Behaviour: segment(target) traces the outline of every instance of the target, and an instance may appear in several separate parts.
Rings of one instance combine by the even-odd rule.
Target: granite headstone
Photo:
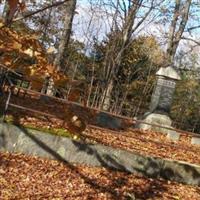
[[[169,113],[170,111],[172,101],[176,83],[174,80],[168,80],[164,79],[161,77],[159,77],[153,94],[152,97],[150,108],[150,110],[151,112],[158,111],[165,113]]]
[[[174,140],[178,140],[180,135],[176,134],[172,134],[176,132],[175,131],[172,133],[172,128],[171,126],[172,122],[169,116],[174,93],[176,84],[177,81],[181,79],[179,75],[173,67],[169,66],[166,67],[161,67],[157,73],[156,72],[157,79],[154,91],[152,95],[150,107],[150,112],[145,116],[144,121],[140,123],[138,127],[145,130],[151,129],[152,130],[168,134],[168,138],[170,138]],[[163,127],[167,127],[168,128],[163,128]]]

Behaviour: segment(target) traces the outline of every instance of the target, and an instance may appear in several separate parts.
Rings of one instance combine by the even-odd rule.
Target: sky
[[[78,9],[79,15],[76,16],[75,22],[79,23],[79,25],[74,27],[76,31],[75,32],[75,37],[79,40],[84,42],[87,41],[88,45],[92,39],[93,36],[97,37],[97,39],[101,40],[105,37],[105,33],[107,33],[110,31],[109,26],[111,22],[111,18],[103,16],[103,14],[101,13],[96,13],[94,17],[93,15],[92,21],[89,21],[92,15],[91,14],[89,7],[88,1],[86,0],[79,0],[78,3]],[[157,39],[163,49],[166,49],[166,36],[169,30],[169,23],[165,25],[162,25],[158,23],[144,23],[136,34],[135,36],[140,35],[154,35]],[[199,6],[191,8],[191,12],[190,17],[194,20],[189,20],[187,25],[190,27],[194,26],[199,25],[200,17],[200,3]],[[196,44],[191,41],[186,40],[182,40],[179,45],[178,51],[190,52],[191,48],[191,46],[193,46]],[[183,36],[191,38],[195,40],[200,41],[200,30],[196,29],[192,34],[186,33],[185,32]],[[193,51],[195,54],[199,54],[200,48],[199,46],[193,47]],[[197,67],[200,66],[200,58],[199,58],[196,63]],[[185,57],[186,61],[189,57],[189,52]],[[169,20],[169,16],[166,16],[166,20]],[[90,22],[90,28],[88,25]],[[168,3],[171,2],[170,0]]]

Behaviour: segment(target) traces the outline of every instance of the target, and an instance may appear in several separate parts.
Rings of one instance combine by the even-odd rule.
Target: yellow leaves
[[[146,84],[147,83],[143,83],[145,82],[138,80],[136,80],[132,82],[130,86],[131,91],[132,90],[135,90]]]
[[[197,80],[193,79],[189,80],[188,80],[186,84],[188,88],[194,88],[199,86],[199,82]]]
[[[34,53],[32,49],[27,49],[24,51],[23,52],[31,57],[35,56],[34,55]]]
[[[66,86],[66,85],[69,81],[70,80],[66,77],[58,76],[56,80],[55,79],[55,84],[56,86],[60,86],[61,87]]]
[[[8,67],[10,67],[12,63],[12,59],[11,56],[2,56],[1,61],[1,63]]]
[[[21,44],[18,42],[14,41],[12,45],[13,49],[21,50],[20,49],[22,48],[22,44]]]
[[[145,57],[147,57],[149,61],[156,65],[159,65],[162,61],[163,63],[163,52],[160,47],[155,38],[154,37],[150,37],[142,36],[138,38],[134,40],[133,40],[128,52],[127,51],[126,59],[127,57],[126,61],[128,64],[131,63],[137,62]]]
[[[8,62],[8,58],[13,58],[11,59],[16,60],[16,56],[17,56],[18,64],[19,62],[22,68],[23,68],[23,64],[18,60],[24,61],[24,59],[27,63],[23,63],[25,64],[24,66],[27,66],[27,64],[32,62],[31,59],[35,57],[36,61],[39,65],[43,65],[47,64],[47,60],[45,56],[45,53],[41,46],[40,46],[38,41],[34,39],[36,35],[31,36],[27,35],[21,35],[14,31],[8,28],[4,28],[6,29],[0,30],[0,48],[5,51],[5,52],[2,58],[0,59],[4,61],[3,65],[4,64],[10,64],[12,63],[9,59],[9,63]]]
[[[47,53],[50,54],[55,53],[56,49],[54,47],[50,47],[47,49]]]
[[[65,76],[61,74],[56,71],[54,66],[48,63],[47,54],[55,53],[55,49],[51,46],[46,52],[45,50],[37,39],[37,35],[33,34],[34,35],[26,34],[21,34],[13,30],[6,27],[6,28],[0,30],[0,50],[5,52],[1,57],[1,63],[12,69],[16,69],[22,73],[27,79],[32,78],[40,79],[39,83],[33,82],[33,88],[37,90],[41,88],[42,83],[47,74],[51,76],[57,85],[64,86],[68,80]]]
[[[54,72],[55,74],[55,69],[53,65],[49,64],[45,66],[47,67],[46,68],[49,74],[52,75]]]
[[[173,196],[171,197],[175,200],[180,200],[179,196]]]
[[[4,26],[4,23],[0,21],[0,28]]]
[[[31,57],[37,56],[36,57],[40,55],[41,55],[41,53],[34,50],[30,48],[25,50],[22,52],[30,56]]]
[[[34,75],[36,70],[33,68],[31,68],[30,71],[30,75],[33,76]]]
[[[4,64],[7,66],[11,65],[11,62],[10,61],[6,61]]]

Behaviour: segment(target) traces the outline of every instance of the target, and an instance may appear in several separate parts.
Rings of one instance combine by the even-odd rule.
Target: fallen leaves
[[[82,135],[85,137],[102,144],[113,147],[135,152],[138,152],[143,155],[158,157],[166,159],[178,160],[198,164],[200,164],[200,159],[197,152],[200,152],[200,147],[192,145],[183,139],[179,142],[175,143],[169,140],[162,134],[149,131],[143,131],[135,129],[131,129],[127,131],[121,132],[116,132],[104,129],[97,129],[99,128],[94,129],[90,128],[90,130],[84,131]]]
[[[86,110],[82,108],[76,107],[71,106],[73,105],[54,101],[49,98],[44,101],[39,98],[35,96],[30,98],[29,97],[23,98],[12,96],[11,102],[30,108],[47,113],[55,115],[55,118],[50,118],[29,112],[20,110],[16,110],[12,108],[9,112],[13,116],[15,123],[19,123],[33,127],[63,129],[72,130],[68,132],[70,132],[86,140],[91,143],[97,143],[105,145],[130,151],[137,152],[144,155],[163,158],[168,159],[184,161],[196,164],[200,164],[200,156],[199,158],[200,147],[190,144],[191,137],[186,135],[181,135],[180,141],[174,142],[166,138],[167,137],[163,134],[150,131],[142,131],[135,129],[131,129],[124,131],[116,132],[118,131],[112,131],[108,129],[102,129],[95,127],[89,127],[84,131],[86,127],[84,123],[82,125],[79,120],[75,121],[77,126],[74,126],[72,120],[73,116],[78,116],[82,120],[91,123],[95,118],[95,113],[91,113]],[[63,123],[63,119],[65,119],[65,123]],[[78,137],[74,137],[75,139]]]
[[[131,197],[136,197],[136,199],[158,199],[163,200],[176,199],[187,200],[189,199],[196,200],[200,199],[200,188],[192,186],[184,185],[166,181],[145,178],[131,174],[108,170],[104,168],[71,165],[67,163],[62,163],[54,160],[50,160],[27,156],[20,154],[0,153],[0,199],[60,199],[75,199],[79,200],[88,199],[100,200],[121,199],[128,199]]]
[[[84,166],[75,166],[68,163],[60,163],[56,161],[52,161],[16,154],[10,154],[0,153],[0,199],[82,199],[127,199],[132,196],[141,199],[160,199],[165,200],[177,198],[182,200],[187,199],[197,200],[200,199],[200,191],[199,187],[186,186],[168,181],[149,179],[143,178],[130,174],[107,170],[103,168],[91,168]],[[86,138],[88,142],[102,144],[131,151],[135,151],[141,154],[154,156],[164,158],[168,158],[187,161],[193,163],[200,164],[200,159],[198,155],[200,148],[190,145],[187,140],[186,136],[182,137],[180,142],[174,143],[169,140],[163,135],[158,133],[145,131],[133,130],[129,130],[118,132],[105,129],[99,129],[95,127],[89,127],[87,130],[81,133],[82,137]],[[71,112],[72,105],[57,103],[48,99],[42,102],[40,98],[36,96],[21,98],[13,96],[11,101],[17,104],[32,108],[53,114],[54,113],[58,118],[52,119],[17,110],[12,109],[10,112],[15,120],[25,123],[33,124],[36,127],[43,127],[47,126],[61,128],[62,126],[62,121],[58,119],[63,113],[67,117],[66,113],[68,113],[76,122],[77,118],[72,116],[76,115],[87,118],[87,112],[81,109],[74,108],[75,113]],[[182,150],[180,147],[186,148]]]

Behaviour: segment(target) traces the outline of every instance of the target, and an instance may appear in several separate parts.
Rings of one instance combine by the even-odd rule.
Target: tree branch
[[[200,46],[200,42],[197,41],[197,40],[190,38],[185,37],[181,37],[181,39],[187,40],[191,41]]]
[[[155,2],[153,0],[151,3],[151,7],[149,7],[149,10],[145,13],[143,18],[139,21],[132,31],[133,34],[138,28],[146,19],[149,15],[153,9],[154,7],[153,3]]]
[[[39,13],[44,11],[50,8],[56,7],[61,5],[70,0],[62,0],[64,1],[57,2],[46,6],[40,9],[33,12],[27,14],[21,17],[14,19],[9,25],[16,22],[27,18]],[[0,28],[0,29],[4,28],[6,25],[5,25],[1,27]]]
[[[195,29],[196,29],[200,28],[200,25],[195,26],[191,27],[190,27],[186,30],[189,32]]]

